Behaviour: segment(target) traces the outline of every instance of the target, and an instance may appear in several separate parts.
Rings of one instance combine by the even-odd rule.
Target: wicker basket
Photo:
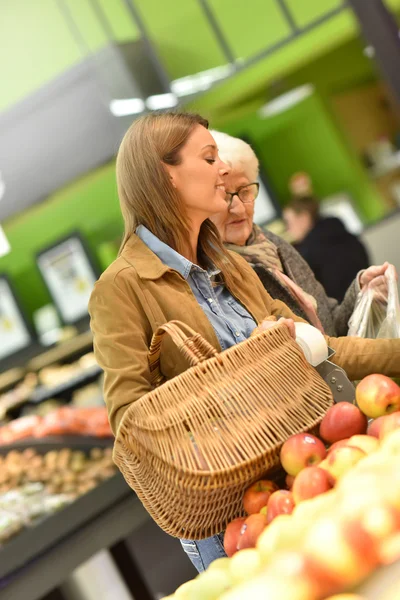
[[[229,521],[243,513],[242,499],[245,489],[277,464],[281,445],[290,435],[309,430],[317,425],[333,402],[330,389],[310,365],[284,325],[277,326],[219,353],[199,335],[182,323],[174,321],[161,326],[153,337],[149,359],[153,382],[157,387],[131,405],[125,415],[115,444],[114,457],[127,482],[135,491],[147,510],[160,527],[172,536],[193,539],[202,539],[223,531]],[[160,385],[162,381],[159,366],[162,337],[167,333],[192,366],[182,374]]]

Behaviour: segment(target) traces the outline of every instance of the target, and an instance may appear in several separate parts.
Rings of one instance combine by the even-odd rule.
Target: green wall
[[[7,272],[16,288],[17,294],[29,316],[38,308],[50,301],[47,292],[35,263],[35,254],[73,231],[80,231],[88,243],[92,255],[99,264],[98,247],[102,242],[120,239],[123,228],[116,189],[114,164],[112,163],[82,178],[56,194],[43,203],[34,207],[4,224],[4,229],[13,250],[8,255],[0,258],[0,273]]]
[[[322,197],[341,192],[346,192],[350,194],[365,221],[373,221],[383,216],[384,210],[381,200],[372,187],[359,162],[352,154],[341,135],[321,97],[316,93],[286,113],[267,119],[261,119],[254,113],[249,116],[224,127],[226,131],[236,135],[245,135],[251,139],[263,166],[281,203],[285,203],[289,198],[288,182],[293,173],[305,170],[312,176],[316,195]]]

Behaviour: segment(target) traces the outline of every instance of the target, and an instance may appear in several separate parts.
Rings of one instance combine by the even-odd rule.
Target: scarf
[[[266,269],[273,273],[280,282],[291,294],[307,316],[312,325],[324,333],[323,327],[317,314],[317,303],[314,297],[306,292],[284,273],[284,269],[279,255],[279,251],[276,245],[266,237],[261,228],[253,223],[253,228],[245,246],[239,246],[232,244],[225,244],[226,248],[236,252],[242,256],[245,260],[251,264],[260,264]]]

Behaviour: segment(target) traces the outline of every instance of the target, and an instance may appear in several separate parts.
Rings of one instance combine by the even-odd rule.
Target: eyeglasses
[[[259,183],[255,182],[241,187],[237,191],[233,193],[229,192],[226,192],[225,200],[226,200],[229,210],[232,204],[234,196],[238,196],[239,200],[244,204],[249,204],[254,203],[258,195],[259,191]]]

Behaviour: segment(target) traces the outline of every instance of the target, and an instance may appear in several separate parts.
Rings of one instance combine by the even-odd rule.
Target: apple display
[[[364,414],[371,418],[375,418],[392,413],[396,411],[400,410],[400,388],[391,378],[378,374],[374,374],[366,377],[359,383],[356,389],[356,400],[359,407]]]
[[[280,456],[281,463],[286,472],[290,475],[295,476],[304,468],[310,466],[315,466],[323,460],[326,456],[326,449],[322,441],[313,435],[306,433],[301,433],[290,437],[283,445],[281,449]]]

